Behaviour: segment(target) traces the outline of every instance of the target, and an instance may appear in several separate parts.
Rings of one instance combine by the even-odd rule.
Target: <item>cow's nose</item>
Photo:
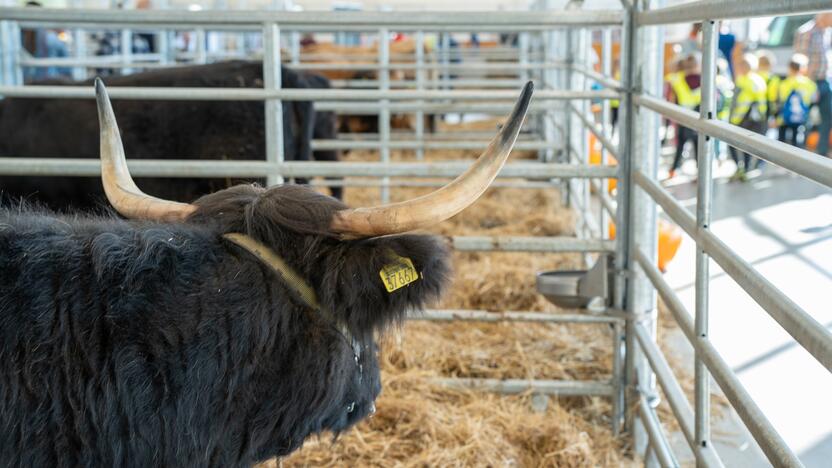
[[[370,404],[370,407],[369,412],[370,416],[373,416],[376,412],[376,407],[374,403],[374,402]]]

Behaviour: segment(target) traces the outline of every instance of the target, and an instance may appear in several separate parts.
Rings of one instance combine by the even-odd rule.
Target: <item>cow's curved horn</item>
[[[346,209],[336,213],[331,223],[331,229],[340,234],[342,238],[357,238],[378,236],[405,232],[429,226],[450,218],[470,205],[482,195],[494,179],[504,164],[519,134],[533,91],[533,85],[530,80],[525,86],[508,120],[486,149],[466,171],[447,185],[431,193],[411,200],[369,208]]]
[[[103,82],[97,77],[95,81],[96,96],[100,128],[100,150],[102,181],[106,195],[111,204],[119,213],[128,218],[167,221],[174,221],[183,220],[197,208],[193,205],[165,200],[144,194],[135,184],[128,170],[124,151],[117,124],[107,92]]]

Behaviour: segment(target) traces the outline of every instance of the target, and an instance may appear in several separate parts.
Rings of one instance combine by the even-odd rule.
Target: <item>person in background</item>
[[[701,52],[701,39],[702,23],[694,23],[691,28],[688,37],[679,42],[679,56],[686,56],[691,53],[696,52]]]
[[[735,92],[730,114],[730,123],[759,134],[764,134],[767,128],[766,116],[767,110],[767,93],[765,80],[757,73],[758,62],[756,56],[752,54],[744,54],[735,67]],[[743,153],[742,161],[739,156],[739,152],[735,147],[730,148],[732,158],[737,165],[737,170],[733,178],[743,181],[747,180],[748,172],[753,171],[752,162],[756,159],[747,153]]]
[[[156,44],[156,35],[152,33],[143,33],[134,33],[133,53],[154,53],[157,51]],[[138,10],[148,10],[152,9],[151,0],[137,0],[134,7]]]
[[[23,48],[34,57],[39,58],[61,58],[68,57],[68,48],[66,43],[60,39],[60,35],[64,31],[44,28],[38,28],[36,29],[24,29],[21,33],[21,40]],[[71,69],[66,67],[49,66],[47,67],[25,67],[23,72],[25,81],[29,81],[60,77],[71,77]],[[30,1],[25,4],[26,7],[39,8],[43,6],[38,2],[34,1]]]
[[[725,21],[721,21],[719,26],[718,49],[723,58],[727,60],[730,76],[735,77],[734,64],[734,50],[737,45],[737,41],[736,37],[731,30],[730,25]]]
[[[802,147],[805,140],[805,127],[808,121],[810,108],[817,93],[817,84],[805,75],[808,64],[808,58],[801,54],[796,54],[791,58],[788,68],[788,76],[780,82],[776,94],[774,113],[778,128],[778,140],[786,143],[790,133],[790,143],[795,146]]]
[[[776,59],[770,51],[765,50],[757,51],[758,65],[758,74],[763,78],[766,83],[767,89],[768,111],[768,119],[773,118],[776,106],[778,88],[781,80],[779,76],[775,74],[771,71],[776,64]]]
[[[697,52],[693,52],[681,59],[679,66],[679,71],[668,74],[665,79],[669,85],[671,94],[671,100],[684,108],[697,111],[701,103],[701,55]],[[696,132],[684,126],[677,125],[676,144],[676,150],[673,162],[667,178],[674,178],[676,170],[681,166],[684,147],[688,141],[692,142],[695,155],[697,150],[698,137]]]
[[[729,75],[728,62],[722,58],[716,60],[716,75],[715,79],[716,101],[716,106],[715,110],[717,119],[725,122],[729,121],[734,94],[734,84]],[[715,158],[720,161],[724,160],[722,150],[722,142],[716,138],[715,143]]]
[[[830,27],[832,27],[832,12],[817,14],[814,19],[799,28],[794,37],[794,52],[805,55],[808,59],[807,76],[816,83],[818,91],[817,106],[822,120],[818,128],[819,138],[816,151],[821,155],[828,156],[830,140],[829,134],[832,129],[832,92],[830,88],[830,69],[827,55],[832,51],[832,45],[830,45]]]

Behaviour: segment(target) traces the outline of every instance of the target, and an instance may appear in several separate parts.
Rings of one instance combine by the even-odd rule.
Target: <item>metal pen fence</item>
[[[522,84],[524,78],[537,77],[538,89],[531,112],[541,118],[555,116],[567,100],[614,99],[620,95],[612,90],[573,91],[560,89],[538,76],[545,71],[567,68],[565,63],[545,62],[543,40],[531,41],[526,36],[545,34],[548,29],[583,23],[618,24],[620,12],[603,12],[599,15],[578,12],[572,15],[523,13],[505,15],[479,14],[473,16],[486,18],[484,30],[499,32],[525,30],[522,42],[529,48],[507,47],[494,54],[487,50],[466,52],[461,63],[450,63],[449,31],[472,31],[470,14],[355,14],[327,13],[310,15],[285,12],[135,12],[6,9],[0,10],[1,19],[17,22],[14,28],[55,25],[93,29],[124,27],[166,30],[188,28],[203,30],[260,30],[264,39],[261,55],[265,76],[263,89],[161,88],[109,87],[111,99],[204,100],[247,100],[266,102],[266,154],[264,161],[206,161],[168,158],[129,161],[134,176],[179,177],[267,177],[269,184],[296,177],[348,177],[337,184],[381,186],[383,202],[389,199],[389,186],[438,185],[439,181],[414,182],[412,178],[447,179],[463,173],[470,161],[423,162],[390,162],[392,150],[411,150],[420,161],[425,151],[437,149],[482,149],[491,133],[469,132],[462,134],[426,134],[423,123],[425,114],[455,112],[505,114],[511,107],[517,92],[497,89]],[[312,149],[366,149],[380,151],[380,162],[342,163],[283,161],[279,114],[282,100],[313,100],[317,109],[379,116],[378,134],[340,137],[336,140],[313,140]],[[324,64],[305,61],[319,58],[289,45],[289,55],[281,54],[281,37],[299,38],[295,32],[310,31],[368,31],[386,39],[391,31],[414,31],[417,45],[413,54],[399,54],[393,64],[387,40],[379,40],[378,54],[368,63]],[[456,251],[613,253],[615,244],[601,237],[454,236],[450,240]],[[608,381],[559,381],[547,380],[439,379],[439,384],[508,393],[531,391],[548,394],[605,396],[622,402],[621,361],[617,358]],[[502,171],[497,185],[542,189],[557,186],[561,179],[575,177],[615,178],[618,170],[609,166],[580,166],[546,157],[534,162],[509,162]],[[608,327],[613,333],[612,345],[620,342],[624,319],[614,315],[543,314],[514,311],[495,313],[480,311],[432,310],[414,319],[445,321],[453,320],[583,324]],[[0,155],[0,173],[7,175],[55,175],[96,176],[100,171],[98,160],[10,157],[24,155]],[[335,87],[360,85],[362,89],[280,89],[280,60],[288,60],[290,68],[306,70],[371,70],[378,75],[372,80],[332,80]],[[24,98],[92,98],[91,88],[68,86],[23,86],[6,77],[0,88],[0,96]],[[522,136],[515,147],[552,155],[563,150],[554,135],[532,132]],[[16,55],[14,67],[38,65],[109,66],[115,60],[81,57],[69,59],[21,59]],[[119,59],[117,68],[152,68],[166,64],[157,57],[139,54]],[[391,113],[414,112],[416,127],[413,135],[391,132]],[[518,78],[468,77],[466,72],[483,75],[495,71],[505,72],[507,65]],[[436,34],[440,49],[431,53],[424,50],[425,34]],[[415,71],[415,77],[399,81],[390,78],[391,71]],[[500,63],[470,63],[471,58],[494,60],[496,54]],[[534,42],[540,49],[530,50]],[[227,13],[236,17],[230,22]]]
[[[654,408],[658,402],[656,383],[661,387],[699,466],[723,466],[710,437],[709,378],[716,381],[767,457],[775,466],[800,466],[799,460],[775,430],[708,338],[708,261],[712,257],[747,293],[826,368],[832,370],[832,334],[721,241],[709,228],[713,179],[711,168],[717,139],[827,187],[832,187],[831,160],[769,139],[717,120],[713,114],[717,20],[776,14],[796,14],[832,8],[829,1],[809,0],[699,1],[665,9],[658,0],[622,1],[622,11],[554,10],[550,1],[538,0],[530,12],[454,13],[213,12],[91,11],[0,8],[3,46],[1,96],[74,98],[93,98],[91,88],[21,86],[15,80],[21,66],[17,32],[20,27],[57,25],[84,28],[198,29],[233,31],[260,31],[264,38],[264,89],[205,89],[111,88],[112,99],[191,99],[264,100],[267,109],[267,153],[263,161],[136,160],[129,163],[136,176],[268,177],[270,184],[292,177],[329,176],[376,178],[381,188],[407,184],[396,177],[450,178],[464,171],[468,162],[390,162],[391,150],[413,150],[417,158],[434,148],[480,148],[476,135],[443,139],[427,136],[422,125],[425,113],[508,111],[513,92],[459,89],[464,86],[489,86],[491,78],[451,77],[460,70],[492,71],[481,64],[449,63],[449,32],[519,32],[519,47],[507,50],[516,53],[517,82],[531,76],[540,88],[527,126],[535,132],[518,142],[518,148],[540,151],[538,161],[508,163],[499,177],[532,180],[507,183],[537,187],[559,187],[578,214],[577,237],[453,237],[454,249],[468,251],[615,252],[614,306],[601,315],[434,310],[416,319],[600,324],[612,329],[613,365],[609,381],[589,382],[534,380],[442,379],[441,384],[509,393],[532,391],[552,394],[605,396],[613,400],[612,426],[617,431],[622,424],[635,435],[636,448],[651,465],[680,466]],[[385,39],[390,31],[414,32],[418,45],[410,63],[393,64],[386,39],[381,41],[375,65],[357,64],[380,73],[376,79],[354,85],[349,79],[337,84],[372,89],[280,90],[281,37],[287,33],[294,45],[303,31],[365,31]],[[280,100],[314,100],[319,109],[379,115],[378,135],[313,142],[315,148],[358,148],[380,150],[380,162],[334,164],[284,161],[280,139]],[[702,105],[698,114],[661,99],[662,25],[681,22],[704,22]],[[700,150],[696,214],[689,213],[656,181],[660,115],[698,131]],[[692,317],[655,267],[657,205],[696,242],[696,305]],[[695,350],[695,395],[692,407],[655,341],[657,292]],[[97,175],[100,170],[97,160],[0,157],[0,174]],[[412,112],[419,116],[414,136],[405,138],[390,131],[391,113]],[[590,65],[589,31],[601,30],[600,72]],[[612,29],[621,30],[620,81],[613,78]],[[590,165],[587,138],[591,132],[601,145],[601,165]],[[297,68],[313,69],[323,65],[306,63],[297,46],[291,45],[288,60]],[[617,143],[609,120],[611,99],[621,100]],[[428,33],[438,33],[439,54],[427,55],[422,46]],[[415,70],[415,78],[397,83],[388,75],[391,70]],[[615,202],[606,194],[607,179],[617,177],[618,189]],[[605,239],[608,219],[617,225],[616,241]],[[601,102],[601,122],[588,110],[592,99]],[[593,214],[590,191],[594,186],[600,208]],[[515,83],[494,78],[495,88]],[[618,166],[607,165],[608,156],[616,157]],[[592,82],[604,85],[602,90],[589,89]]]

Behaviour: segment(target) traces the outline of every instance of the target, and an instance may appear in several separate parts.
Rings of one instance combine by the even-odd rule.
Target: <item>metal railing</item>
[[[412,150],[420,161],[426,151],[437,149],[483,149],[492,132],[427,135],[422,124],[426,113],[507,113],[517,92],[489,89],[493,83],[505,88],[506,78],[451,76],[462,71],[478,72],[505,71],[508,63],[518,77],[509,81],[512,86],[523,84],[521,78],[536,78],[538,90],[530,112],[552,119],[567,101],[610,100],[621,96],[617,90],[574,91],[560,88],[540,75],[569,67],[546,59],[542,49],[533,50],[529,35],[544,35],[551,28],[585,24],[620,26],[621,12],[574,13],[549,12],[463,14],[371,14],[252,12],[142,12],[0,9],[0,17],[21,27],[55,25],[62,27],[168,29],[192,27],[207,30],[258,30],[263,34],[264,88],[135,88],[110,86],[111,99],[202,100],[238,100],[263,101],[266,106],[266,159],[257,161],[180,159],[168,158],[129,160],[130,171],[137,177],[267,177],[269,184],[296,177],[347,177],[342,181],[327,181],[323,184],[381,186],[383,201],[389,198],[389,187],[437,185],[438,181],[413,182],[414,178],[445,179],[458,176],[469,167],[471,161],[418,162],[391,162],[391,150]],[[312,100],[318,110],[376,115],[379,121],[378,134],[312,141],[312,149],[367,149],[380,151],[379,162],[344,163],[285,161],[280,142],[280,102],[284,100]],[[301,31],[356,30],[375,32],[382,39],[391,31],[414,31],[418,46],[412,55],[398,54],[394,64],[386,41],[382,41],[372,64],[324,64],[304,62],[313,58],[293,48],[288,58],[279,52],[282,37]],[[449,36],[441,31],[524,31],[526,49],[506,48],[516,56],[521,54],[523,62],[468,63],[466,58],[494,58],[484,54],[463,54],[462,63],[450,64],[450,48],[426,54],[423,47],[426,32],[439,33],[438,42],[447,45]],[[621,354],[616,352],[610,379],[602,381],[541,380],[437,379],[439,384],[509,393],[531,391],[548,394],[605,396],[623,402]],[[456,251],[508,252],[562,252],[613,253],[616,243],[601,237],[453,236],[450,243]],[[545,158],[537,162],[510,162],[500,173],[497,185],[552,189],[565,178],[616,178],[615,167],[577,165]],[[455,320],[577,324],[608,327],[612,334],[612,344],[617,347],[623,332],[623,318],[611,314],[596,316],[516,312],[454,311],[428,311],[415,319],[444,321]],[[292,61],[290,68],[313,70],[375,70],[379,76],[361,83],[367,89],[280,89],[280,62],[284,57]],[[0,155],[0,174],[95,176],[101,171],[97,160],[76,158],[28,158],[23,155]],[[92,88],[72,86],[22,86],[8,82],[0,83],[0,96],[20,98],[93,98]],[[533,131],[520,138],[515,148],[555,153],[563,149],[553,133],[545,135]],[[390,125],[391,113],[409,112],[417,115],[415,134],[406,138],[393,133]],[[136,54],[121,62],[122,67],[141,69],[150,57]],[[387,72],[398,70],[415,71],[415,76],[396,85]],[[32,59],[19,61],[16,66],[59,63]],[[68,66],[86,65],[86,58],[61,62]],[[334,84],[354,85],[357,80],[335,80]],[[481,89],[459,89],[461,84]]]
[[[713,181],[712,167],[717,139],[827,187],[832,187],[832,163],[829,159],[767,138],[718,120],[715,116],[715,59],[717,40],[716,20],[778,14],[797,14],[832,8],[832,1],[720,1],[702,0],[675,7],[651,9],[631,5],[625,27],[628,38],[622,52],[627,61],[622,72],[625,94],[622,104],[626,122],[622,135],[622,166],[625,191],[619,198],[619,212],[629,210],[629,214],[618,219],[630,221],[619,229],[627,238],[619,253],[623,267],[632,275],[627,282],[628,339],[635,339],[628,347],[628,367],[625,373],[628,400],[639,408],[641,422],[646,429],[642,437],[661,466],[678,466],[664,431],[658,430],[652,405],[645,405],[645,398],[654,395],[655,379],[661,385],[699,466],[723,466],[715,451],[710,430],[710,377],[716,381],[770,462],[777,466],[802,466],[800,461],[777,432],[709,340],[708,263],[711,258],[799,343],[827,369],[832,371],[832,334],[725,244],[710,230]],[[702,103],[698,114],[662,100],[660,84],[654,74],[662,58],[650,42],[659,25],[694,21],[703,22]],[[699,146],[696,214],[689,213],[656,181],[655,166],[658,156],[656,149],[633,151],[640,141],[659,139],[653,119],[659,114],[698,132]],[[673,290],[666,283],[655,265],[656,237],[650,218],[655,218],[656,204],[696,242],[695,308],[692,320]],[[695,390],[693,411],[654,341],[655,294],[657,290],[695,351]],[[627,423],[632,427],[636,422],[630,418]],[[643,6],[652,2],[633,2]]]
[[[557,252],[615,252],[614,306],[603,316],[471,311],[429,311],[415,319],[601,324],[612,328],[613,364],[611,380],[603,382],[565,382],[542,380],[443,379],[441,384],[509,393],[528,391],[569,395],[601,395],[613,399],[613,430],[623,425],[634,435],[636,449],[649,462],[671,467],[680,465],[656,411],[656,382],[661,387],[699,466],[723,466],[710,434],[709,379],[713,377],[770,461],[777,466],[800,466],[800,462],[778,434],[708,338],[708,262],[711,258],[820,363],[832,371],[832,334],[721,241],[709,228],[715,138],[826,187],[832,187],[832,161],[714,119],[715,20],[775,14],[798,14],[832,7],[829,1],[808,0],[698,1],[670,8],[648,8],[659,1],[622,2],[623,11],[555,11],[548,0],[538,0],[532,12],[444,13],[146,12],[0,9],[0,21],[8,27],[58,25],[65,27],[168,29],[187,27],[234,31],[260,30],[265,36],[264,70],[279,70],[281,34],[303,31],[370,31],[384,38],[389,31],[414,31],[419,46],[410,63],[392,64],[389,48],[380,46],[376,64],[365,65],[381,73],[377,79],[362,83],[371,90],[281,90],[279,76],[267,76],[265,89],[198,89],[110,88],[112,98],[263,100],[275,120],[282,100],[314,100],[318,109],[379,115],[379,133],[374,137],[313,141],[313,148],[359,148],[380,150],[381,162],[337,164],[283,161],[277,120],[267,121],[268,152],[264,161],[135,160],[128,163],[136,176],[268,177],[270,182],[293,177],[328,176],[374,178],[381,188],[411,184],[395,178],[450,178],[462,172],[469,162],[390,162],[391,149],[412,149],[420,160],[426,150],[438,148],[475,148],[481,141],[429,139],[420,123],[427,112],[507,112],[514,92],[458,89],[449,71],[467,66],[449,66],[448,31],[519,31],[517,79],[534,78],[539,89],[527,127],[534,130],[532,138],[519,140],[517,148],[540,150],[539,162],[507,163],[499,177],[531,180],[501,183],[560,188],[578,215],[577,237],[453,237],[454,249],[468,251]],[[661,100],[662,25],[690,21],[704,22],[702,102],[699,114]],[[696,214],[689,213],[656,180],[659,115],[698,131],[700,148]],[[696,242],[696,299],[693,319],[655,266],[657,205]],[[692,406],[655,341],[657,292],[695,351],[695,394]],[[0,157],[0,173],[8,175],[96,175],[100,171],[97,160]],[[91,88],[14,86],[8,79],[0,89],[0,96],[92,98]],[[412,112],[419,116],[413,139],[395,138],[388,123],[393,112]],[[613,79],[611,27],[622,29],[621,79]],[[602,48],[600,72],[590,67],[588,40],[591,30],[601,30]],[[601,144],[601,165],[589,165],[587,139],[591,132]],[[426,32],[439,32],[440,53],[431,56],[421,48]],[[621,99],[617,141],[609,121],[611,99]],[[416,76],[395,86],[387,72],[396,69],[415,70]],[[14,73],[14,45],[0,62],[7,77]],[[600,124],[585,105],[592,99],[602,102]],[[300,68],[313,68],[293,46],[291,62]],[[615,242],[603,236],[609,219],[618,226]],[[616,202],[607,195],[606,181],[618,178]],[[591,213],[590,187],[594,187],[600,208]],[[461,77],[477,86],[487,86],[492,79]],[[618,166],[607,166],[608,155],[618,159]],[[588,89],[592,81],[605,86],[603,90]]]

